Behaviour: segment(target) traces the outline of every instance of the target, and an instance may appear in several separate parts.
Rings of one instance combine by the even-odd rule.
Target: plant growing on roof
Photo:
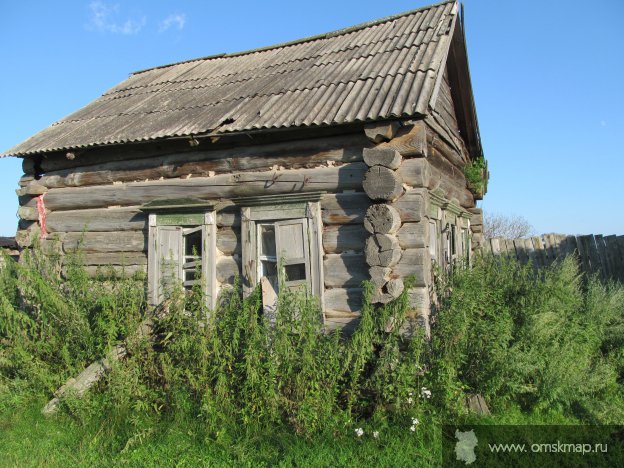
[[[466,178],[469,190],[478,195],[483,196],[487,188],[487,184],[489,177],[489,173],[487,169],[487,162],[481,153],[477,158],[471,160],[464,168],[464,175]]]

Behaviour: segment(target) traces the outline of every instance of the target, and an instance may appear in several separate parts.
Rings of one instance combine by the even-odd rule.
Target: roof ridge
[[[161,69],[183,64],[219,58],[226,58],[240,56],[304,43],[322,39],[326,39],[335,37],[370,27],[406,16],[423,11],[432,9],[450,3],[458,3],[458,0],[444,0],[435,4],[426,6],[362,23],[352,26],[329,32],[275,44],[237,52],[216,54],[207,56],[184,60],[164,65],[157,66],[131,72],[131,75],[136,75],[154,70]]]

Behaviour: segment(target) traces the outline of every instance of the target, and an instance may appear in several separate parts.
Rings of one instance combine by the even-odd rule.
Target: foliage
[[[471,160],[464,168],[464,175],[466,178],[468,184],[468,188],[473,192],[482,195],[486,192],[488,178],[487,163],[484,157],[482,156]]]
[[[515,215],[507,215],[495,213],[484,212],[483,219],[483,234],[486,239],[497,237],[502,237],[512,239],[526,237],[534,235],[535,230],[528,220],[521,216]]]
[[[554,409],[586,421],[596,423],[621,423],[624,419],[621,384],[623,377],[621,344],[624,339],[624,287],[614,284],[602,285],[595,277],[582,284],[575,259],[570,257],[548,269],[536,271],[529,265],[523,267],[512,258],[478,257],[473,269],[456,271],[442,289],[443,303],[433,327],[431,362],[432,387],[437,388],[438,404],[449,411],[458,411],[457,405],[463,394],[482,394],[498,410],[517,404],[525,411],[542,411]]]
[[[281,287],[275,316],[263,315],[259,290],[243,299],[238,283],[223,294],[216,310],[207,311],[200,284],[191,293],[174,290],[161,307],[169,312],[154,318],[156,334],[151,338],[138,338],[134,331],[147,314],[143,278],[110,278],[110,273],[91,280],[82,269],[79,255],[64,265],[64,279],[60,278],[58,265],[36,250],[0,271],[0,426],[9,428],[0,453],[16,452],[9,464],[21,463],[15,446],[26,421],[39,421],[35,410],[18,416],[16,408],[39,408],[57,387],[117,343],[124,342],[129,352],[127,359],[115,364],[105,380],[80,400],[69,394],[62,399],[61,415],[40,425],[38,440],[59,440],[63,445],[58,460],[72,459],[71,444],[82,446],[79,461],[139,462],[174,459],[181,454],[177,447],[188,447],[188,462],[207,459],[219,464],[330,463],[336,460],[355,463],[367,454],[383,464],[417,461],[434,465],[440,450],[439,422],[475,420],[465,412],[464,399],[468,394],[483,394],[494,413],[487,422],[560,422],[621,423],[624,419],[622,385],[624,374],[624,287],[591,279],[581,280],[573,258],[539,271],[507,258],[476,257],[472,269],[455,268],[449,277],[441,276],[437,293],[440,303],[434,317],[429,341],[418,333],[406,336],[409,283],[400,298],[383,307],[370,305],[370,286],[365,283],[361,322],[350,336],[324,331],[319,307],[314,299]],[[409,456],[401,459],[401,444],[411,448]],[[68,433],[58,437],[59,427]]]

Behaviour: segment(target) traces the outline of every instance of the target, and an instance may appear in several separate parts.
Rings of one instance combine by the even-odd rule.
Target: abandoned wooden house
[[[302,286],[320,299],[327,327],[345,327],[358,321],[362,280],[371,280],[376,288],[373,301],[383,303],[401,294],[406,276],[414,276],[415,284],[409,292],[413,316],[427,326],[434,262],[443,266],[468,255],[481,238],[481,211],[474,206],[484,190],[469,186],[464,167],[483,158],[467,61],[464,31],[458,3],[450,1],[322,35],[244,52],[206,57],[137,72],[93,102],[2,154],[23,158],[24,175],[19,182],[19,227],[16,236],[22,250],[40,236],[44,248],[64,255],[81,245],[89,272],[109,263],[126,273],[146,271],[149,300],[156,304],[162,299],[165,269],[187,288],[195,284],[198,266],[210,307],[215,305],[220,292],[240,274],[246,292],[260,283]]]

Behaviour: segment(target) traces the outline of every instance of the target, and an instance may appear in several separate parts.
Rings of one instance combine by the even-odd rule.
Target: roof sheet
[[[458,9],[455,0],[439,4],[320,36],[242,53],[203,58],[137,72],[90,104],[57,122],[2,155],[21,155],[102,145],[136,142],[168,137],[304,126],[338,125],[360,121],[371,121],[425,114],[450,44],[453,23]]]

